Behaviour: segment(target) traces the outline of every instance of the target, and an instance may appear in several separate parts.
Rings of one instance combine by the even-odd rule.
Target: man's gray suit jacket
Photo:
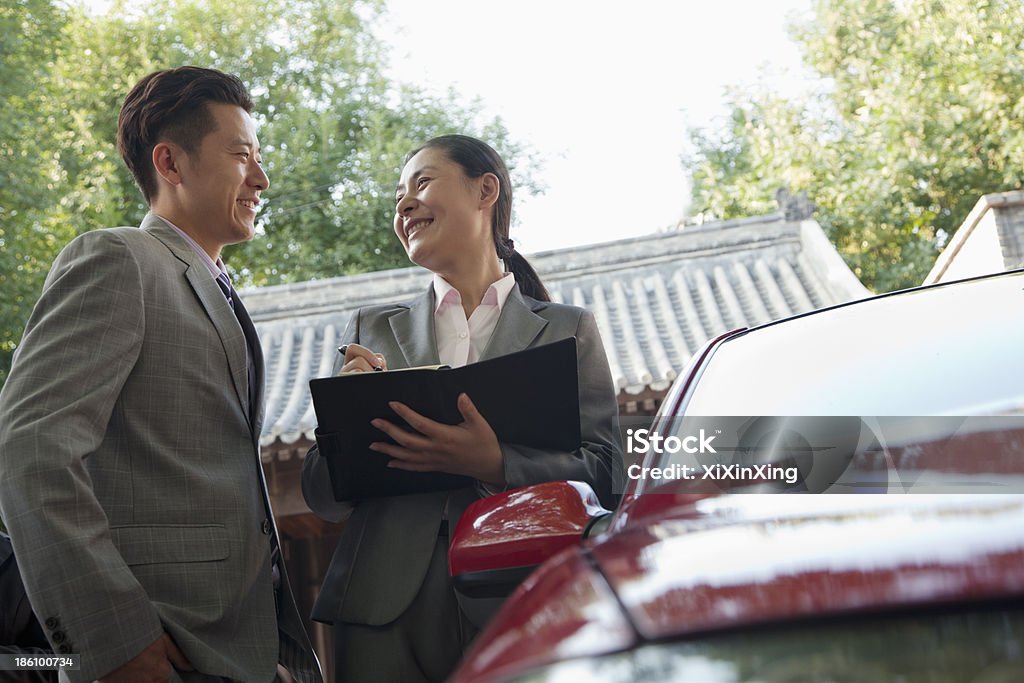
[[[381,625],[392,622],[410,605],[424,579],[445,510],[452,527],[467,505],[478,497],[475,486],[458,490],[358,501],[333,559],[312,614],[317,621]],[[606,505],[613,505],[613,480],[621,476],[622,465],[617,433],[617,402],[607,359],[593,315],[580,307],[541,301],[522,295],[516,286],[507,299],[481,360],[576,336],[577,346],[582,447],[575,452],[558,452],[502,443],[506,481],[511,488],[555,480],[589,481]],[[357,343],[384,355],[391,369],[439,363],[434,326],[434,297],[432,288],[410,303],[362,308],[351,320],[344,335],[344,343]],[[315,447],[307,454],[302,476],[303,493],[312,510],[327,519],[340,519],[348,507],[333,501],[326,463]]]
[[[0,399],[0,510],[9,529],[31,602],[55,650],[81,654],[81,670],[67,672],[71,681],[90,681],[126,662],[167,631],[199,672],[250,682],[274,680],[279,657],[304,681],[320,681],[319,670],[284,576],[279,619],[272,584],[271,552],[277,538],[260,463],[258,442],[263,412],[263,361],[259,343],[244,307],[235,315],[204,262],[172,228],[151,213],[138,228],[115,228],[89,232],[73,240],[56,259],[32,314]],[[249,328],[256,368],[256,405],[250,406],[244,324]]]

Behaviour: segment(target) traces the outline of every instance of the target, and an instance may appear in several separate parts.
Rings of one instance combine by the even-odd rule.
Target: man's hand
[[[173,667],[183,671],[192,671],[194,668],[169,635],[165,633],[131,660],[99,679],[99,683],[166,683],[170,679]]]
[[[376,419],[370,423],[394,439],[398,445],[381,442],[373,442],[369,448],[394,458],[387,465],[392,468],[421,472],[438,471],[469,476],[489,485],[500,487],[505,485],[503,454],[495,433],[464,392],[459,396],[457,405],[464,421],[457,425],[448,425],[431,420],[399,402],[390,402],[391,408],[416,431],[409,432],[386,420]]]

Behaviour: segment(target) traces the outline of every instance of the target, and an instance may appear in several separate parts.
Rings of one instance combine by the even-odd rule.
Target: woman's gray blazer
[[[312,614],[316,620],[334,624],[335,620],[368,625],[384,625],[396,619],[411,603],[424,579],[445,511],[452,527],[468,504],[479,497],[477,486],[463,489],[360,501],[356,504],[333,559]],[[506,480],[510,488],[550,481],[571,479],[590,482],[606,506],[613,505],[613,477],[617,478],[622,466],[617,434],[617,402],[605,353],[593,315],[580,307],[535,300],[521,294],[516,286],[509,295],[482,360],[576,336],[577,346],[582,447],[574,452],[555,452],[502,442]],[[409,303],[374,306],[362,309],[353,316],[344,335],[344,343],[357,343],[384,355],[391,369],[439,363],[434,330],[434,296],[432,288]],[[312,510],[326,519],[340,520],[349,508],[333,500],[326,464],[315,446],[306,456],[302,476],[303,495]]]

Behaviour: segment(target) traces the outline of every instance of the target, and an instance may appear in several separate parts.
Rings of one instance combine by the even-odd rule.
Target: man
[[[259,196],[268,187],[247,91],[238,78],[208,69],[183,67],[147,75],[128,94],[118,120],[118,147],[151,209],[140,227],[90,231],[72,241],[56,259],[31,317],[0,398],[0,511],[11,535],[30,599],[55,653],[80,653],[81,669],[66,672],[70,681],[273,681],[284,667],[297,682],[320,681],[320,673],[288,586],[259,460],[258,438],[263,414],[263,358],[254,327],[228,280],[219,256],[223,246],[252,239]]]

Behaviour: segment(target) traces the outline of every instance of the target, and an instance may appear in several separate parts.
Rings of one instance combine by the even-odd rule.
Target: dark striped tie
[[[290,633],[279,630],[279,660],[299,683],[320,683],[322,679],[319,665],[311,651]],[[222,272],[214,278],[239,321],[247,342],[247,366],[249,385],[250,410],[254,411],[256,391],[255,365],[248,326],[242,321],[235,303],[237,299],[226,273]],[[280,549],[275,541],[272,545],[271,558],[275,596],[275,602],[279,602],[280,580]]]
[[[255,420],[256,383],[256,372],[254,360],[254,344],[255,340],[249,338],[251,333],[246,324],[241,320],[236,302],[236,294],[226,273],[221,272],[215,279],[230,306],[238,319],[247,343],[246,364],[249,389],[248,395],[250,415],[251,420]]]
[[[234,291],[230,283],[227,273],[221,271],[215,279],[217,283],[232,309],[234,311]]]

